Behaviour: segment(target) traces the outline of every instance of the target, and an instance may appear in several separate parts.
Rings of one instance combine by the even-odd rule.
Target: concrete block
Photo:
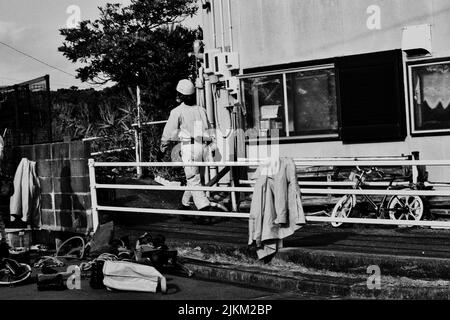
[[[87,176],[89,175],[88,168],[88,160],[86,159],[81,159],[75,160],[71,159],[70,164],[70,171],[72,176],[75,177],[80,177]]]
[[[41,208],[44,209],[50,209],[48,210],[54,209],[53,204],[52,196],[49,194],[41,194]]]
[[[55,209],[58,210],[72,210],[72,198],[70,194],[55,194]]]
[[[87,217],[85,212],[83,211],[76,211],[76,210],[72,212],[72,220],[74,228],[79,229],[86,229],[88,225]]]
[[[69,194],[73,193],[71,185],[71,179],[68,177],[62,177],[64,178],[55,177],[57,178],[53,178],[54,190],[55,193],[65,193]]]
[[[87,223],[86,214],[83,212],[62,210],[64,211],[57,211],[55,212],[56,216],[56,224],[58,227],[71,229],[73,230],[78,229],[82,229],[87,227]]]
[[[72,205],[74,210],[86,210],[91,209],[91,199],[90,194],[87,194],[83,195],[72,195]]]
[[[51,144],[38,144],[40,145],[35,145],[35,152],[36,160],[47,160],[51,159]]]
[[[55,159],[69,159],[69,144],[67,143],[55,143],[53,144],[52,145],[52,158]]]
[[[52,193],[53,191],[53,182],[51,177],[39,177],[41,193],[46,194]]]
[[[52,160],[52,173],[53,177],[70,177],[72,176],[71,171],[71,165],[70,160],[56,159],[58,160]]]
[[[73,192],[78,193],[83,193],[88,192],[90,191],[89,182],[89,178],[87,177],[73,177],[71,180],[71,185]]]
[[[39,160],[36,165],[37,175],[40,177],[51,177],[52,175],[52,161],[44,160]]]
[[[45,226],[54,226],[56,225],[56,221],[55,214],[54,210],[43,209],[42,211],[41,209],[41,217],[42,225]]]
[[[56,210],[58,211],[55,211],[56,220],[55,224],[57,227],[68,228],[73,228],[72,212],[70,211],[62,211]]]
[[[75,177],[71,178],[67,177],[64,177],[60,178],[54,178],[54,189],[55,193],[64,193],[68,194],[75,193],[84,193],[89,192],[89,178],[87,177]]]

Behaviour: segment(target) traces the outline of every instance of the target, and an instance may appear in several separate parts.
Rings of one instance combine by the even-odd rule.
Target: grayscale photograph
[[[276,319],[290,300],[295,309],[317,300],[335,301],[450,300],[450,0],[0,0],[0,300],[62,300],[67,301],[128,300],[151,301],[176,319]]]

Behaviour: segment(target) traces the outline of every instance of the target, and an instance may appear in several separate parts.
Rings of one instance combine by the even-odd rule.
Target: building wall
[[[241,74],[243,69],[257,67],[330,58],[341,56],[397,49],[401,48],[403,27],[430,23],[432,27],[432,58],[450,57],[450,2],[446,0],[278,0],[230,0],[233,43],[233,51],[239,51]],[[408,136],[404,142],[357,144],[345,144],[341,141],[319,142],[298,142],[294,144],[280,144],[279,151],[281,156],[298,157],[379,156],[391,156],[419,151],[421,159],[450,159],[450,136],[411,137],[410,132],[409,106],[407,102],[405,106],[407,112]],[[230,45],[230,32],[228,20],[227,0],[213,0],[215,16],[216,36],[215,44],[213,40],[212,15],[203,10],[202,17],[206,49],[224,46],[227,51]],[[428,168],[431,181],[450,181],[450,169],[443,167]],[[380,7],[380,29],[369,29],[367,25],[374,13],[373,5]],[[260,151],[249,150],[250,155],[259,154],[263,156],[267,154],[262,147]],[[223,29],[221,25],[221,17],[219,7],[223,3]],[[222,128],[228,124],[228,120],[222,120],[219,116],[218,123],[223,122]],[[218,114],[223,107],[219,101],[217,105]],[[405,98],[408,90],[405,85]],[[405,71],[405,84],[407,80]]]
[[[233,32],[233,50],[239,52],[241,69],[293,62],[304,61],[370,52],[391,50],[401,48],[402,28],[412,25],[432,24],[433,57],[450,56],[450,23],[450,2],[446,0],[294,0],[230,0]],[[223,33],[221,27],[220,0],[213,0],[215,12],[216,44],[213,43],[211,15],[204,10],[202,18],[207,48],[221,47],[223,34],[225,47],[230,46],[227,0],[222,0],[223,6],[224,26]],[[376,5],[380,10],[381,28],[372,30],[367,27],[367,23],[372,15],[371,6]]]

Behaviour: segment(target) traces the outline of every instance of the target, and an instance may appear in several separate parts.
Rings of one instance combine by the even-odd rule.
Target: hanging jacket
[[[36,162],[30,161],[26,158],[23,158],[19,164],[14,177],[14,193],[10,200],[10,208],[11,220],[13,221],[17,218],[21,219],[24,222],[32,222],[35,224],[40,215],[40,185],[39,180],[36,174]]]
[[[294,161],[288,158],[279,158],[262,164],[258,169],[256,173],[257,180],[254,189],[250,212],[249,227],[249,246],[255,242],[258,248],[258,257],[261,259],[276,252],[281,240],[291,235],[306,223],[303,207],[301,203],[301,195],[299,186],[297,180],[296,169]]]

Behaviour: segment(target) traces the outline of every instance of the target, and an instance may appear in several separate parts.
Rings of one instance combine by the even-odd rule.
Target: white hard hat
[[[193,84],[190,80],[186,79],[182,79],[184,80],[180,80],[177,85],[176,90],[180,93],[187,96],[195,93],[195,88]]]

